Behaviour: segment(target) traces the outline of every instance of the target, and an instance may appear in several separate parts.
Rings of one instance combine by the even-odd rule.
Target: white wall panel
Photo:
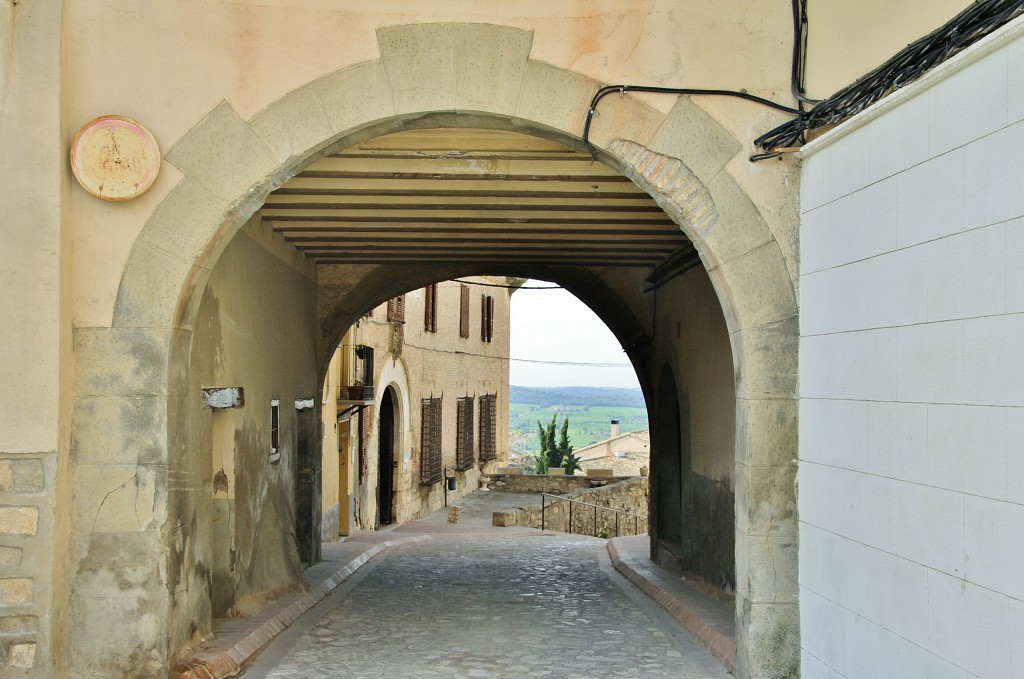
[[[959,232],[964,226],[964,182],[965,162],[963,149],[958,149],[913,167],[898,175],[897,240],[899,247],[914,245]]]

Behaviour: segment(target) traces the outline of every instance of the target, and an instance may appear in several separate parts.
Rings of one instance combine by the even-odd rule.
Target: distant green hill
[[[538,420],[547,424],[555,414],[559,422],[567,417],[570,423],[569,431],[571,444],[577,449],[607,439],[610,434],[610,419],[618,419],[622,433],[645,430],[649,427],[645,402],[639,389],[583,387],[563,387],[551,388],[510,386],[510,447],[517,452],[535,453],[540,447],[536,436]]]
[[[542,406],[593,406],[636,408],[647,408],[641,390],[637,388],[587,387],[576,386],[560,387],[524,387],[512,385],[510,389],[510,402]]]

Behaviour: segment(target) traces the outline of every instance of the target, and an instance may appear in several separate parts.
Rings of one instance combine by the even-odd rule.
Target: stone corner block
[[[737,397],[747,399],[796,399],[797,383],[799,333],[797,317],[792,317],[773,324],[732,333],[733,354],[737,360]]]
[[[783,466],[794,464],[798,457],[798,430],[799,402],[795,399],[761,399],[757,400],[739,399],[737,403],[736,418],[737,446],[736,461],[741,464],[752,466]]]
[[[34,506],[22,506],[0,505],[0,534],[27,536],[33,536],[38,533],[39,523],[39,508]]]
[[[166,395],[170,392],[176,395],[181,388],[182,377],[168,369],[168,358],[171,342],[184,331],[129,327],[125,328],[75,328],[73,335],[74,350],[78,358],[76,382],[76,395],[81,396],[155,396]]]
[[[233,204],[245,198],[248,192],[275,172],[278,164],[256,134],[227,102],[222,102],[177,142],[166,155],[167,160],[186,175],[208,190],[219,199],[229,204]]]
[[[797,603],[787,604],[778,603],[756,604],[743,599],[738,606],[736,676],[754,679],[786,679],[800,676],[800,647],[799,608]]]
[[[530,60],[515,115],[529,123],[541,125],[581,137],[590,101],[601,85],[598,81],[541,61]]]
[[[75,471],[73,506],[73,524],[78,532],[121,533],[156,532],[162,527],[166,519],[167,468],[160,465],[79,465]]]
[[[46,483],[44,461],[38,458],[19,459],[15,458],[0,459],[0,492],[7,493],[37,493],[44,490]]]
[[[774,236],[760,212],[738,183],[726,172],[720,172],[708,185],[708,190],[712,195],[718,211],[719,219],[704,235],[707,248],[713,256],[716,266],[729,262],[762,246],[775,240]]]
[[[158,464],[167,462],[167,399],[162,397],[82,397],[77,399],[73,407],[71,453],[73,461],[77,464]]]
[[[313,86],[306,85],[291,92],[273,103],[250,120],[250,126],[281,165],[297,165],[313,150],[325,144],[333,135],[333,129]]]
[[[526,72],[533,39],[533,32],[513,27],[487,24],[454,24],[453,31],[455,82],[454,105],[457,110],[492,112],[510,116],[514,114]]]
[[[393,97],[397,113],[440,111],[449,111],[455,109],[455,68],[453,24],[444,23],[384,26],[377,30],[378,45]]]
[[[785,261],[777,242],[771,241],[718,267],[714,272],[722,277],[730,293],[731,304],[723,305],[728,326],[733,331],[758,327],[795,317],[798,312],[795,290]]]
[[[742,150],[743,145],[710,115],[686,96],[680,96],[651,141],[651,150],[678,158],[684,162],[703,181],[708,182],[723,169],[732,157]]]
[[[179,320],[179,299],[182,292],[182,283],[188,279],[192,268],[190,264],[165,253],[140,240],[135,244],[121,279],[114,311],[113,326],[121,327],[172,328]]]

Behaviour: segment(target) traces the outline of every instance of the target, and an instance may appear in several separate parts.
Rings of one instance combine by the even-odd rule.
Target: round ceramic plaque
[[[94,119],[81,128],[72,142],[70,156],[73,173],[84,189],[93,195],[108,201],[125,201],[142,194],[152,186],[159,172],[161,160],[159,148],[152,134],[137,121],[122,116],[108,115]]]

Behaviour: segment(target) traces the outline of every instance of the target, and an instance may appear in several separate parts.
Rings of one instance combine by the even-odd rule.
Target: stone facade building
[[[322,383],[343,333],[373,307],[432,283],[468,276],[533,277],[558,282],[590,306],[620,340],[646,394],[651,419],[651,556],[675,548],[689,564],[735,581],[738,677],[1020,677],[1024,666],[1024,580],[1021,576],[1024,400],[1022,245],[1024,128],[1024,27],[1015,2],[950,0],[785,3],[609,0],[581,3],[520,0],[516,3],[301,0],[150,0],[0,0],[0,157],[4,346],[0,369],[0,674],[25,677],[156,677],[204,641],[214,614],[255,609],[275,593],[301,586],[302,563],[316,558],[322,506],[303,477],[321,458]],[[750,163],[757,137],[800,119],[796,98],[827,98],[966,9],[971,10],[887,80],[834,116],[820,115],[836,128],[768,147],[772,158]],[[686,88],[687,94],[640,91],[649,87]]]

